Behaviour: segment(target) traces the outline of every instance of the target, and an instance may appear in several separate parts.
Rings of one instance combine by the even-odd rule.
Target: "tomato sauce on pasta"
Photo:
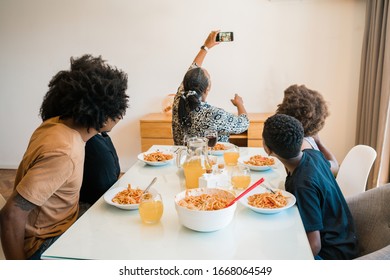
[[[156,151],[148,154],[144,154],[144,160],[146,161],[155,162],[159,162],[169,160],[173,158],[174,157],[170,154],[164,154],[164,153],[160,151]]]
[[[141,196],[143,192],[143,190],[139,189],[140,188],[134,189],[131,188],[131,184],[128,184],[128,188],[118,193],[113,197],[112,202],[120,204],[138,204]]]
[[[209,211],[222,209],[224,208],[230,203],[231,199],[229,199],[222,197],[217,194],[200,194],[202,195],[195,196],[187,195],[181,200],[177,203],[181,206],[192,210],[196,210]]]
[[[279,208],[283,207],[287,205],[287,197],[284,196],[280,190],[278,190],[274,193],[267,193],[255,194],[248,197],[248,204],[254,207],[261,208]]]
[[[275,160],[272,158],[265,157],[260,155],[253,155],[255,156],[251,156],[248,161],[246,161],[243,163],[255,166],[270,166],[275,164]]]

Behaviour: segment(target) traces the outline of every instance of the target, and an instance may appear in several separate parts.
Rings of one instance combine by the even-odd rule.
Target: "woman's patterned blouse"
[[[185,134],[192,136],[202,136],[204,130],[211,128],[218,131],[218,142],[228,142],[230,134],[239,134],[247,130],[249,126],[249,120],[246,114],[237,115],[227,112],[223,109],[210,105],[206,102],[201,102],[200,106],[190,112],[191,125],[186,132],[181,126],[178,115],[178,108],[180,97],[184,93],[183,84],[181,84],[174,99],[172,113],[172,127],[174,143],[176,145],[183,145],[183,139]],[[189,70],[198,67],[195,63],[190,66]]]

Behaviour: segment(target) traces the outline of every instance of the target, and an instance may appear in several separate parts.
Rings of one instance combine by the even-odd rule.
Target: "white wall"
[[[186,70],[211,29],[235,32],[235,42],[221,44],[210,51],[203,66],[211,73],[213,86],[208,102],[235,112],[229,100],[236,93],[241,93],[249,112],[274,111],[283,98],[283,90],[292,84],[303,84],[322,93],[330,105],[331,114],[321,134],[324,141],[340,161],[354,144],[357,101],[361,48],[364,28],[365,0],[163,0],[69,0],[65,1],[35,0],[0,0],[0,128],[2,132],[0,146],[0,168],[16,168],[23,155],[32,132],[40,124],[39,109],[49,81],[59,70],[68,69],[70,56],[79,56],[85,53],[100,55],[110,63],[127,72],[129,76],[130,107],[124,119],[110,132],[118,151],[122,170],[127,170],[135,160],[140,150],[139,118],[145,114],[160,111],[163,98],[169,93],[175,92]]]

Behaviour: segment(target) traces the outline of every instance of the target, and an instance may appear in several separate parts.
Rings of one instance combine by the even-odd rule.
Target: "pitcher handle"
[[[185,152],[187,152],[187,148],[185,147],[181,147],[183,148],[179,148],[178,152],[177,150],[176,160],[176,164],[178,168],[181,168],[182,167],[182,163],[181,165],[183,155],[181,155]]]

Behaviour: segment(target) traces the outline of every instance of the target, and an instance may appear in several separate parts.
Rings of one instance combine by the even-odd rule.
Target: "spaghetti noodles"
[[[217,194],[203,194],[196,196],[186,195],[183,199],[178,202],[178,205],[185,207],[189,209],[194,210],[209,211],[222,209],[224,208],[230,203],[231,199],[230,200],[221,196]]]
[[[144,160],[146,161],[155,162],[159,162],[169,160],[173,158],[173,155],[169,154],[164,154],[164,153],[160,151],[156,151],[148,154],[144,154]]]
[[[280,190],[278,190],[274,193],[267,193],[255,194],[248,197],[248,204],[254,207],[261,208],[270,208],[270,209],[283,207],[287,205],[287,197],[284,196]]]
[[[128,188],[118,193],[113,197],[112,202],[120,204],[139,204],[139,202],[140,198],[144,191],[138,188],[137,189],[133,189],[131,188],[131,184],[128,184]]]
[[[260,155],[253,155],[255,156],[251,156],[248,161],[244,161],[245,164],[247,164],[255,166],[270,166],[275,164],[275,160],[272,158],[265,157]]]
[[[212,150],[216,151],[220,151],[228,149],[227,148],[224,144],[218,143],[212,148]]]

